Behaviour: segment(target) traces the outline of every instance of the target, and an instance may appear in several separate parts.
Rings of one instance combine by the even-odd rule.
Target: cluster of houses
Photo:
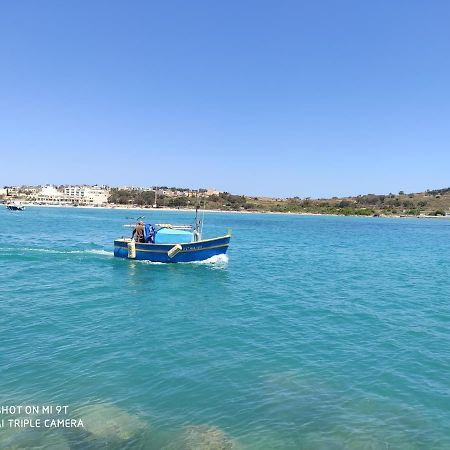
[[[52,185],[34,186],[6,187],[0,190],[0,196],[5,200],[17,200],[44,205],[80,205],[103,206],[107,204],[109,195],[109,188],[105,186],[64,186],[56,187]]]
[[[192,189],[184,188],[179,188],[171,187],[173,188],[163,187],[145,187],[125,186],[121,186],[116,189],[130,190],[137,191],[156,191],[158,196],[173,197],[191,197],[195,196],[197,191]],[[220,191],[214,188],[210,188],[206,189],[199,189],[198,193],[201,196],[219,195],[222,191]]]
[[[16,200],[43,205],[71,205],[104,206],[108,204],[108,199],[110,195],[110,187],[106,186],[66,185],[57,187],[53,185],[47,185],[43,186],[16,186],[0,188],[0,199],[5,201],[12,200]],[[117,189],[136,190],[149,190],[156,191],[158,196],[175,197],[185,196],[189,197],[194,195],[193,191],[189,189],[167,188],[157,188],[153,187],[145,188],[138,187],[122,186]],[[220,191],[210,188],[200,190],[200,196],[220,195]]]

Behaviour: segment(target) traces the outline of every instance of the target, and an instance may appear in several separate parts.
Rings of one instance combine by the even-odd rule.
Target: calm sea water
[[[206,213],[205,226],[210,236],[234,229],[228,258],[201,264],[160,265],[113,258],[113,238],[130,233],[121,226],[136,212],[87,209],[29,208],[21,214],[0,209],[0,405],[69,405],[68,418],[83,418],[84,428],[54,429],[0,428],[0,448],[116,449],[450,449],[450,221]],[[192,223],[192,213],[144,212],[147,221]]]

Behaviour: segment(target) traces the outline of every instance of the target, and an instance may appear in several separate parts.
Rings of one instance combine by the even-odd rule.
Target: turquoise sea
[[[234,230],[228,257],[201,264],[152,264],[113,258],[113,238],[130,233],[121,226],[142,213],[122,210],[29,207],[24,213],[11,213],[3,207],[0,211],[0,406],[23,405],[68,405],[67,418],[82,419],[83,428],[10,428],[7,418],[45,418],[41,411],[33,416],[8,412],[0,415],[0,449],[299,449],[384,449],[450,449],[450,220],[431,220],[205,213],[205,226],[208,237]],[[192,212],[145,211],[146,221],[192,223]]]

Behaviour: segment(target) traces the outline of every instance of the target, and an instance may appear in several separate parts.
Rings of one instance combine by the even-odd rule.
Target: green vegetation
[[[213,210],[319,214],[366,216],[417,216],[422,215],[435,217],[444,216],[450,213],[450,188],[436,189],[418,193],[406,193],[400,190],[398,194],[367,194],[350,197],[314,198],[306,197],[276,198],[248,196],[215,191],[215,194],[209,195],[206,189],[195,191],[186,188],[168,187],[158,187],[156,202],[158,207],[194,209],[197,204],[202,208]],[[138,188],[111,188],[109,192],[108,202],[112,204],[150,208],[155,205],[155,188],[142,189]],[[0,189],[0,202],[10,201],[15,199],[35,202],[36,186],[19,186]],[[63,191],[64,186],[59,186],[58,190]]]
[[[450,210],[450,188],[417,193],[407,193],[400,191],[398,195],[390,193],[386,195],[370,194],[339,198],[318,199],[294,197],[282,199],[237,195],[226,192],[207,196],[205,190],[198,190],[198,201],[201,206],[211,210],[270,212],[348,215],[365,216],[383,216],[402,215],[406,216],[431,215],[435,216],[444,215]],[[177,208],[194,208],[197,201],[195,192],[185,189],[165,187],[158,189],[157,206]],[[109,201],[110,203],[151,207],[154,203],[155,195],[153,190],[123,189],[112,189]]]
[[[110,197],[108,198],[108,202],[111,203],[127,205],[131,204],[140,206],[153,205],[155,199],[155,195],[154,191],[131,190],[127,189],[112,189],[110,193]]]

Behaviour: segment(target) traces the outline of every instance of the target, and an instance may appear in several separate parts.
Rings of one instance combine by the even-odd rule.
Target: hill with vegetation
[[[401,191],[397,194],[390,193],[385,195],[370,194],[347,197],[319,198],[319,199],[295,197],[291,198],[276,198],[236,195],[224,192],[207,196],[204,190],[200,190],[198,194],[192,191],[184,190],[169,191],[170,195],[158,193],[157,202],[158,207],[185,208],[194,208],[197,203],[206,209],[212,210],[299,213],[376,216],[380,215],[391,216],[446,215],[450,210],[450,188],[446,188],[417,193],[406,193]],[[120,189],[112,189],[109,199],[110,203],[125,205],[135,205],[145,207],[151,207],[155,201],[155,191],[147,191]]]

